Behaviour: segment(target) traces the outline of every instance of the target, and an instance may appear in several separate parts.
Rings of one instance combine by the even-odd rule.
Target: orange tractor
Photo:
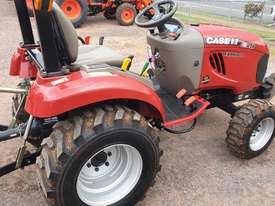
[[[112,20],[113,19],[117,19],[118,23],[123,26],[128,26],[133,24],[137,13],[147,6],[151,4],[154,0],[55,0],[59,5],[70,20],[71,20],[75,27],[79,27],[81,25],[87,20],[87,16],[93,16],[98,14],[102,12],[106,19]],[[32,0],[26,0],[29,10],[30,14],[32,14]]]

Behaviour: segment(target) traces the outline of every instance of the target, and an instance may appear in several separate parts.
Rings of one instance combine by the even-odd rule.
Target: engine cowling
[[[241,93],[252,90],[252,89],[257,87],[263,82],[267,69],[269,54],[269,50],[267,45],[262,38],[255,34],[236,29],[223,26],[211,25],[200,25],[195,27],[194,28],[202,34],[205,46],[204,53],[202,73],[201,77],[200,90],[216,88],[227,88],[231,89],[236,93]]]

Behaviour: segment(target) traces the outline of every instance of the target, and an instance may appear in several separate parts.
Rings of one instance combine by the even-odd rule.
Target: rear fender
[[[30,63],[31,62],[26,59],[26,49],[24,48],[18,47],[16,52],[13,54],[10,65],[10,70],[9,72],[10,76],[19,76],[19,77],[24,79],[27,78],[35,78],[37,73],[37,70],[34,64]]]
[[[101,102],[113,100],[131,100],[134,102],[139,102],[138,106],[142,113],[150,113],[149,109],[142,108],[145,104],[150,105],[150,110],[153,108],[152,114],[157,118],[164,120],[165,118],[165,112],[161,101],[157,94],[153,90],[153,89],[141,82],[135,79],[119,73],[103,72],[94,72],[88,73],[85,71],[78,71],[66,76],[50,78],[43,78],[38,74],[37,79],[30,89],[25,108],[27,112],[35,117],[42,118],[57,116],[84,106]]]

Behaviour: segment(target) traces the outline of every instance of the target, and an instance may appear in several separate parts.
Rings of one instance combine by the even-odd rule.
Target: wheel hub
[[[61,4],[61,8],[66,15],[70,20],[74,20],[78,18],[81,14],[82,10],[81,6],[77,1],[73,0],[66,0]]]
[[[129,194],[138,182],[141,176],[143,165],[142,158],[138,150],[131,146],[122,144],[118,144],[116,145],[110,146],[103,149],[96,154],[91,157],[82,168],[78,176],[76,187],[77,187],[77,193],[81,201],[90,206],[100,206],[111,205],[117,202],[122,199]]]
[[[129,9],[125,9],[122,13],[122,17],[125,21],[129,22],[130,21],[134,18],[135,18],[135,16],[133,10]]]
[[[95,157],[91,159],[91,162],[92,166],[97,167],[99,167],[106,163],[107,159],[108,159],[108,155],[103,151],[101,152],[95,156]]]
[[[70,6],[68,6],[67,9],[67,11],[70,11],[68,12],[72,11],[72,7]]]
[[[268,118],[263,119],[256,127],[253,131],[251,136],[250,139],[250,149],[253,151],[258,151],[265,147],[266,145],[272,137],[273,135],[275,124],[275,122],[273,118],[268,117]]]

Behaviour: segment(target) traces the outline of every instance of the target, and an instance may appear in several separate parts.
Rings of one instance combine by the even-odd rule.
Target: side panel
[[[225,88],[233,90],[235,94],[238,94],[250,91],[260,86],[261,81],[257,80],[257,74],[258,72],[258,79],[262,80],[265,74],[267,64],[267,60],[264,60],[261,65],[260,61],[264,56],[269,54],[268,48],[264,41],[258,35],[240,30],[222,26],[212,25],[201,25],[193,28],[198,30],[204,38],[205,46],[204,58],[199,90],[206,90],[220,88]]]
[[[29,113],[36,117],[45,118],[59,115],[66,112],[79,108],[83,106],[99,102],[115,99],[125,99],[142,101],[151,105],[159,112],[159,118],[165,119],[164,109],[160,99],[159,98],[152,89],[139,81],[122,74],[107,72],[94,72],[88,73],[85,71],[78,71],[64,77],[59,77],[43,79],[42,77],[38,75],[37,81],[35,81],[30,90],[25,109]]]
[[[257,66],[262,54],[254,50],[243,49],[235,47],[227,47],[227,48],[220,46],[221,47],[206,47],[205,50],[204,63],[201,78],[200,90],[206,90],[220,88],[226,88],[231,89],[234,93],[238,94],[246,92],[251,90],[260,86],[256,80]],[[212,65],[211,62],[211,57],[212,59]]]

